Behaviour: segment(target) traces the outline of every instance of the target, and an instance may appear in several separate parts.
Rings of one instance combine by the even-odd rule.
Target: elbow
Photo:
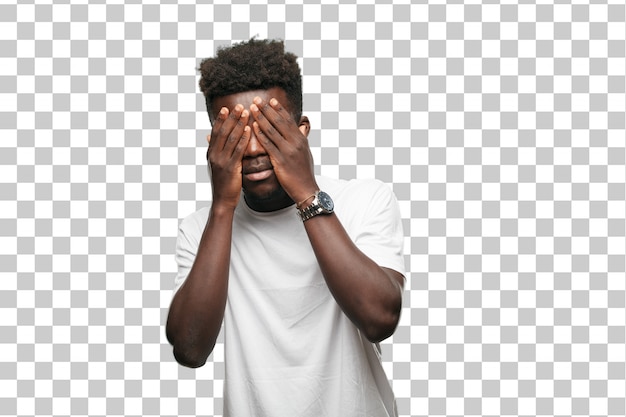
[[[203,366],[206,362],[214,347],[214,343],[207,349],[200,350],[191,346],[186,346],[178,343],[178,339],[170,327],[168,327],[166,333],[167,340],[173,347],[173,357],[180,365],[191,368],[198,368]]]
[[[397,308],[378,315],[375,319],[370,320],[369,324],[362,327],[362,332],[367,339],[372,343],[377,343],[382,341],[393,335],[399,322],[401,309]]]
[[[390,325],[370,326],[363,329],[363,333],[369,342],[373,343],[378,343],[390,337],[394,333],[397,326],[397,322],[394,324]]]
[[[390,337],[395,331],[398,325],[400,319],[402,308],[402,294],[404,282],[404,277],[400,274],[394,271],[385,269],[385,271],[390,278],[393,290],[385,296],[376,295],[374,298],[363,304],[370,307],[368,316],[369,318],[361,328],[363,334],[371,343],[378,343]]]
[[[173,351],[173,355],[175,359],[180,365],[191,368],[198,368],[203,366],[207,362],[208,355],[196,355],[181,351],[175,347],[174,347]]]
[[[368,340],[373,343],[378,343],[390,337],[395,331],[398,325],[400,319],[402,308],[402,291],[400,287],[398,292],[385,301],[377,300],[373,300],[368,304],[373,307],[369,313],[369,318],[363,327],[361,325],[361,331]]]

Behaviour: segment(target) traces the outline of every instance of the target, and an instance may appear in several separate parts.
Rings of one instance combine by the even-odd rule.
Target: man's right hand
[[[231,111],[224,106],[215,118],[209,141],[207,156],[212,185],[213,199],[211,210],[196,252],[195,258],[185,281],[176,293],[171,303],[166,326],[166,335],[173,348],[174,356],[179,363],[191,367],[198,367],[203,365],[213,350],[222,325],[228,292],[228,283],[234,212],[240,198],[242,186],[242,159],[251,137],[251,128],[248,124],[250,112],[238,103]]]
[[[240,197],[242,185],[242,159],[251,135],[251,130],[248,124],[249,112],[242,104],[237,104],[232,111],[225,107],[220,110],[214,122],[212,131],[208,138],[209,146],[207,154],[213,193],[212,207],[223,207],[234,210],[238,203]]]

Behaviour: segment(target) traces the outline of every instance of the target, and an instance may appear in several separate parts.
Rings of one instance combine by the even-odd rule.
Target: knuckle
[[[290,148],[287,152],[288,157],[290,158],[294,158],[300,153],[298,149],[296,148]]]
[[[219,163],[219,158],[217,158],[214,152],[210,152],[209,150],[208,156],[209,158],[209,163],[210,161],[211,165],[215,165]]]
[[[246,148],[247,142],[243,140],[236,145],[236,152],[241,152]]]
[[[234,131],[230,133],[227,139],[228,144],[233,142],[239,138],[239,134],[238,136]]]
[[[217,135],[217,136],[222,137],[227,133],[226,128],[222,125],[218,128]]]
[[[257,140],[261,143],[263,147],[267,149],[267,148],[272,146],[273,145],[271,141],[267,136],[263,134],[264,135],[257,136]]]
[[[272,135],[276,134],[276,129],[271,125],[270,124],[267,128],[267,131],[268,135],[272,136]]]

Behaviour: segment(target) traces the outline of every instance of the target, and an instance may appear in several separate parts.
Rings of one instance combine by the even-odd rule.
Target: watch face
[[[334,208],[334,203],[331,197],[326,193],[322,191],[321,190],[318,194],[318,202],[324,211],[328,212],[332,212]]]

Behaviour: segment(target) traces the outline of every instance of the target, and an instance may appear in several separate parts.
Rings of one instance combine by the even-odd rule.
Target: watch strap
[[[319,190],[314,194],[314,198],[310,205],[304,208],[298,208],[298,214],[303,222],[323,213],[328,213],[332,212],[332,206],[330,210],[325,210],[320,203],[319,196],[320,192]],[[323,194],[328,197],[324,192]],[[308,196],[307,201],[309,197]]]
[[[316,204],[313,204],[305,208],[298,210],[298,213],[300,217],[303,222],[312,218],[319,214],[323,212],[323,208]]]

